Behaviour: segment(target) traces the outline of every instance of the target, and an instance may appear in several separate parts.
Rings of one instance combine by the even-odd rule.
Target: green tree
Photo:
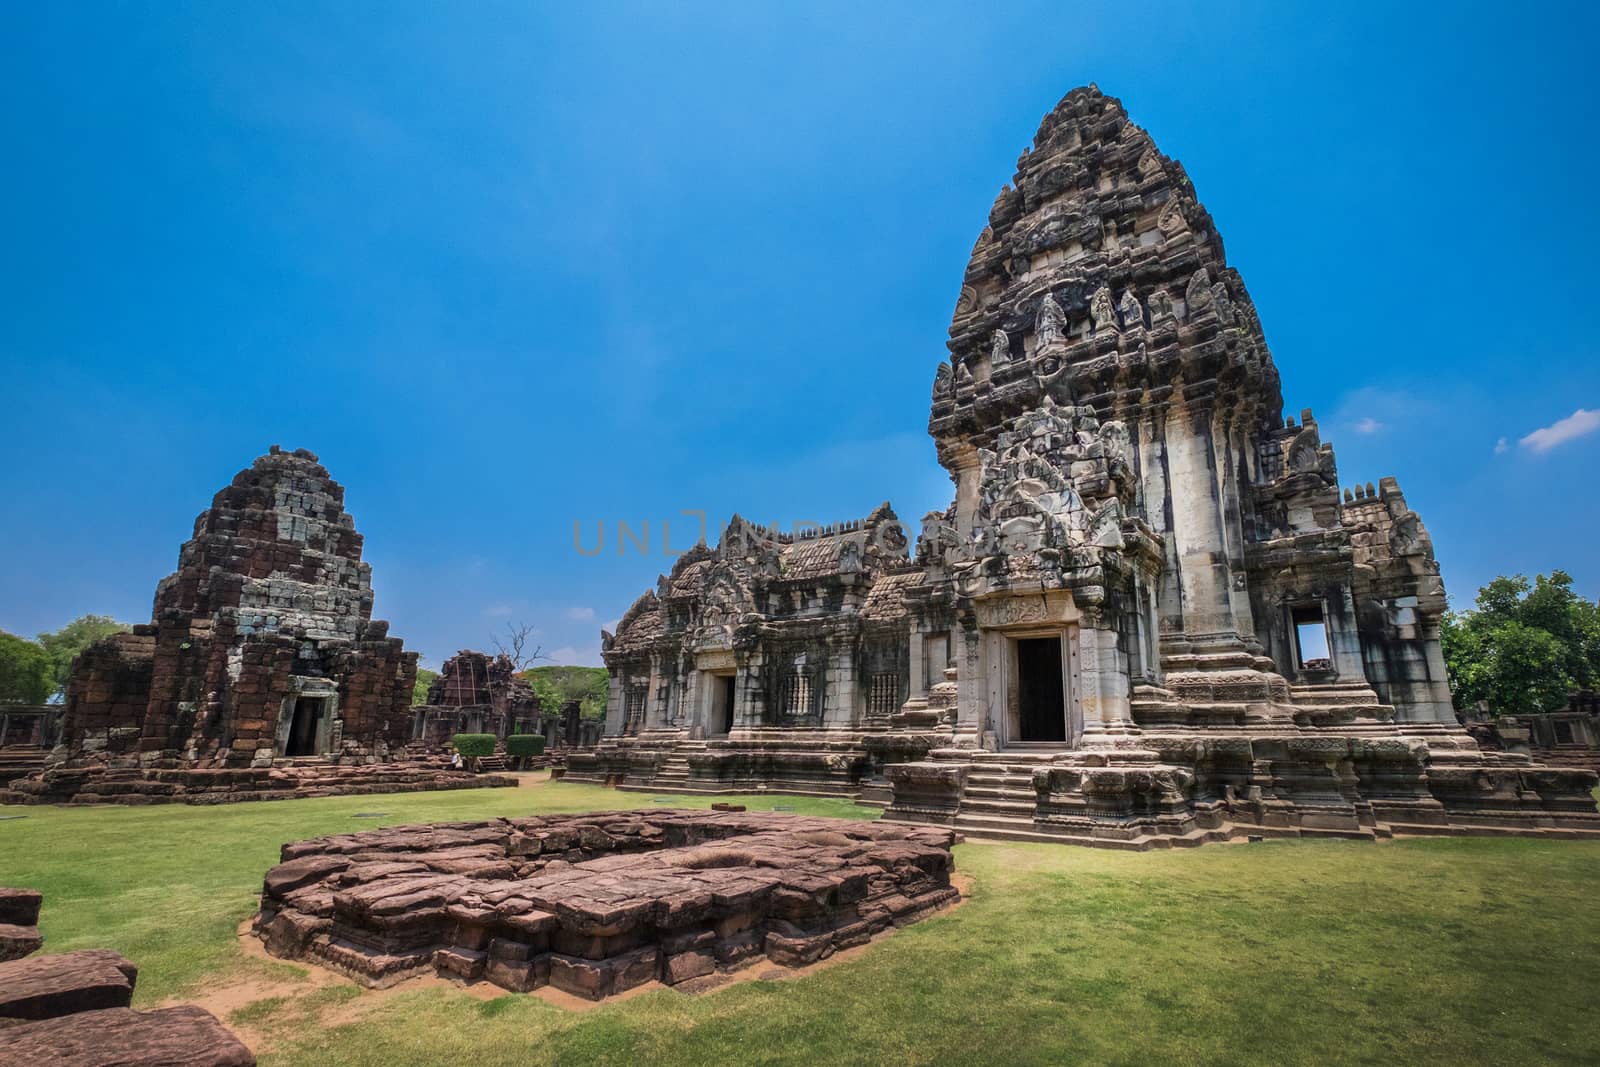
[[[131,626],[106,616],[87,614],[52,633],[40,633],[37,640],[45,651],[52,666],[54,694],[64,692],[73,660],[89,645],[112,634],[129,631]]]
[[[40,644],[0,630],[0,703],[41,704],[49,698],[55,687],[53,666],[49,655]]]
[[[609,673],[605,668],[574,666],[540,666],[524,671],[522,676],[527,679],[546,710],[556,710],[567,700],[579,700],[583,717],[598,718],[604,716]]]
[[[418,666],[413,697],[413,705],[422,705],[427,703],[429,689],[433,680],[438,677],[438,672]]]
[[[1572,690],[1595,687],[1600,680],[1600,604],[1589,602],[1573,591],[1571,576],[1559,570],[1548,576],[1538,575],[1531,584],[1523,575],[1500,576],[1479,590],[1474,610],[1445,615],[1441,637],[1456,708],[1465,710],[1483,702],[1492,715],[1528,715],[1562,708]]]

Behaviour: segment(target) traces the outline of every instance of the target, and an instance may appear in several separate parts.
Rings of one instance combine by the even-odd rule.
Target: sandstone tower
[[[990,835],[1144,844],[1214,839],[1246,826],[1272,832],[1370,834],[1463,827],[1591,833],[1598,828],[1590,775],[1480,752],[1453,716],[1438,633],[1445,599],[1429,535],[1392,478],[1340,490],[1334,456],[1309,409],[1285,418],[1278,376],[1255,308],[1189,178],[1111,98],[1090,87],[1071,91],[1046,118],[991,210],[970,257],[933,387],[929,431],[955,487],[951,506],[923,517],[914,557],[888,504],[866,519],[792,535],[734,520],[717,546],[687,553],[603,640],[612,682],[606,741],[568,774],[643,788],[825,790],[889,802],[888,817],[948,822]]]

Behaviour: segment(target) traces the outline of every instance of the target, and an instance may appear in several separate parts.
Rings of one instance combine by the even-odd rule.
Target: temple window
[[[643,684],[636,684],[628,687],[626,702],[626,729],[630,732],[634,731],[642,724],[647,691],[647,686]]]
[[[1565,745],[1574,743],[1575,739],[1572,724],[1566,721],[1556,721],[1552,723],[1554,730],[1555,743]]]
[[[1332,670],[1324,608],[1319,604],[1297,606],[1291,609],[1291,619],[1295,634],[1298,667],[1303,671],[1328,671]]]
[[[803,717],[811,712],[811,678],[804,670],[796,670],[790,676],[786,687],[785,712],[790,717]]]
[[[899,708],[899,676],[893,672],[882,672],[871,675],[869,685],[868,714],[875,717],[885,717],[893,714]]]

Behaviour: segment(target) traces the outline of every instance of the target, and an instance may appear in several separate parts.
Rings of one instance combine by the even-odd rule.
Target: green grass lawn
[[[477,997],[443,986],[373,995],[345,983],[313,987],[304,968],[245,957],[234,937],[283,841],[379,825],[611,807],[651,807],[651,797],[563,783],[540,783],[521,789],[291,801],[208,808],[0,808],[25,819],[0,821],[0,883],[42,889],[47,951],[103,946],[119,949],[141,966],[136,1007],[252,976],[288,981],[290,990],[241,1006],[230,1020],[266,1036],[263,1065],[893,1063],[1305,1063],[1593,1063],[1600,1060],[1595,971],[1600,962],[1600,913],[1594,906],[1600,844],[1504,839],[1267,843],[1139,854],[1039,845],[967,844],[957,847],[957,869],[973,881],[967,904],[874,943],[862,956],[783,982],[744,982],[698,996],[663,988],[584,1012],[567,1011],[532,996]],[[816,814],[872,817],[875,812],[840,801],[763,797],[740,801]],[[357,812],[387,812],[383,819],[353,819]]]

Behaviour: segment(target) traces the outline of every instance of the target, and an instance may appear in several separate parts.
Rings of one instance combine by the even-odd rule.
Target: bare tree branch
[[[510,660],[518,673],[530,667],[538,660],[551,658],[543,653],[541,645],[530,643],[535,631],[529,624],[508,622],[506,626],[506,636],[504,642],[498,637],[491,638],[497,652]]]

